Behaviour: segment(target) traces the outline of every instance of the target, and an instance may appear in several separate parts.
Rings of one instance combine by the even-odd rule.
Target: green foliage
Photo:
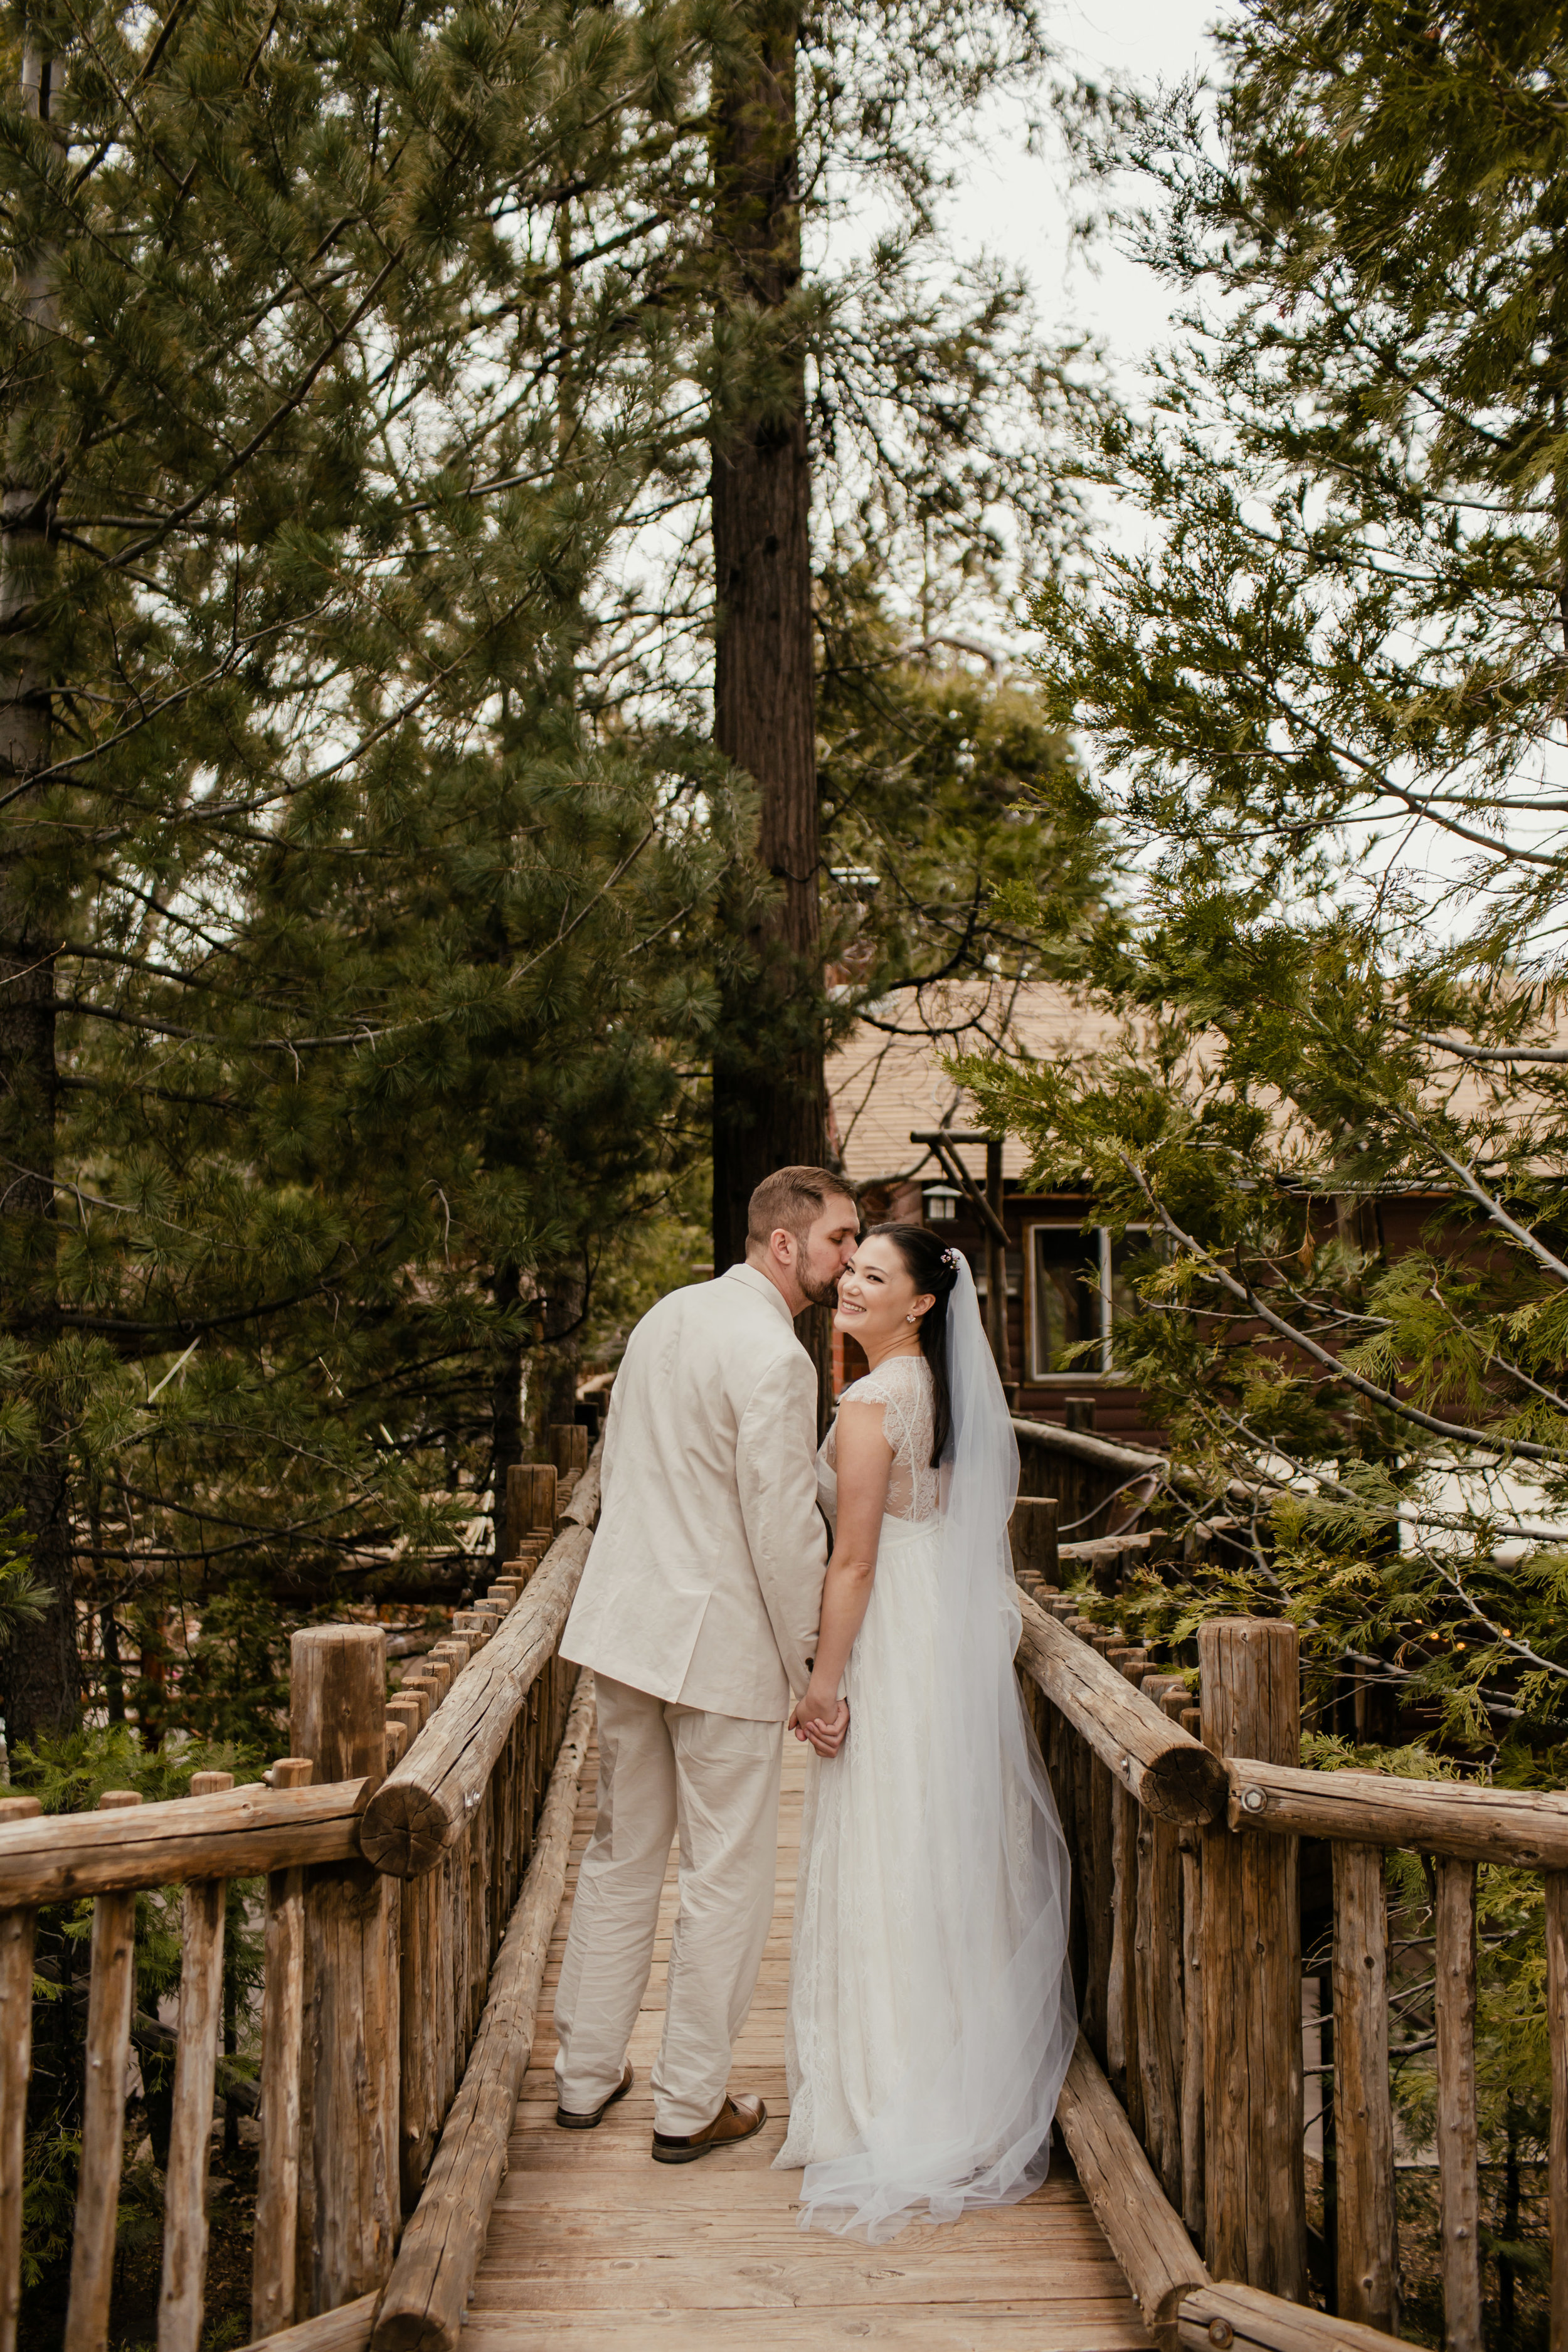
[[[58,2293],[68,2263],[79,2167],[92,1902],[46,1905],[38,1911],[35,1964],[35,2050],[24,2167],[24,2282],[30,2292]],[[121,2180],[118,2240],[122,2251],[155,2242],[163,2227],[162,2167],[166,2161],[174,2084],[173,2053],[154,2032],[161,2002],[178,1994],[182,1955],[181,1890],[174,1888],[139,1895],[135,1905],[132,2038],[144,2086],[127,2124],[128,2159]],[[148,1803],[187,1796],[195,1771],[228,1769],[240,1783],[256,1778],[260,1765],[226,1747],[179,1741],[151,1751],[122,1724],[41,1739],[36,1749],[21,1745],[13,1759],[13,1785],[37,1797],[47,1814],[93,1811],[107,1790],[133,1790]],[[226,1887],[222,2000],[225,2016],[237,2027],[238,2070],[254,2074],[259,2058],[251,2006],[263,1977],[263,1934],[253,1919],[260,1882],[237,1879]],[[129,2161],[143,2132],[152,2137],[152,2160]]]
[[[826,907],[830,954],[873,1005],[891,991],[989,970],[1041,965],[1040,936],[1050,938],[1052,968],[1068,968],[1075,947],[1107,915],[1106,877],[1113,863],[1107,839],[1091,822],[1066,831],[1041,812],[1049,794],[1073,795],[1077,782],[1067,739],[1047,722],[1032,682],[1004,680],[999,660],[972,640],[942,630],[917,635],[897,624],[885,588],[864,562],[822,581],[818,594],[818,719],[825,861],[836,890]]]
[[[0,1513],[0,1652],[6,1648],[24,1628],[37,1622],[45,1606],[46,1593],[31,1573],[31,1545],[19,1505]]]
[[[1568,192],[1568,16],[1562,8],[1253,0],[1222,29],[1219,89],[1082,91],[1069,114],[1087,178],[1183,307],[1182,340],[1152,371],[1144,400],[1087,441],[1084,462],[1121,508],[1117,535],[1040,595],[1040,678],[1047,718],[1081,731],[1087,779],[1044,787],[1057,827],[1108,826],[1127,855],[1128,902],[1081,941],[1081,982],[1119,1023],[1105,1045],[1047,1066],[965,1066],[983,1108],[1026,1139],[1037,1179],[1088,1191],[1089,1220],[1143,1235],[1114,1362],[1172,1435],[1172,1467],[1154,1514],[1191,1542],[1119,1612],[1178,1649],[1214,1612],[1283,1613],[1300,1627],[1316,1732],[1308,1759],[1558,1787],[1568,1738],[1568,1132],[1558,972],[1568,880],[1560,753],[1568,529],[1568,310],[1553,252]],[[1481,1879],[1483,2126],[1492,2154],[1539,2152],[1547,2112],[1539,1881],[1490,1870]],[[1413,1938],[1395,1987],[1396,2084],[1417,2146],[1430,2115],[1429,1889],[1411,1856],[1390,1864],[1399,1934]]]

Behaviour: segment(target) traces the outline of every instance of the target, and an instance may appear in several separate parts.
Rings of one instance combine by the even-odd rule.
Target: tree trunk
[[[522,1381],[523,1351],[519,1344],[509,1340],[498,1357],[492,1392],[492,1442],[491,1488],[493,1499],[493,1558],[495,1572],[499,1574],[507,1551],[507,1496],[509,1470],[523,1459]],[[495,1304],[501,1312],[510,1312],[521,1303],[521,1270],[515,1263],[499,1267],[494,1281]]]
[[[725,981],[713,1072],[713,1229],[716,1274],[743,1255],[748,1198],[763,1175],[782,1164],[822,1162],[826,1150],[810,551],[810,483],[804,365],[797,352],[773,354],[771,395],[753,394],[737,415],[716,408],[712,431],[711,511],[717,622],[714,738],[720,750],[755,782],[761,796],[757,858],[775,887],[766,906],[738,908],[732,919],[746,969]],[[751,69],[720,82],[716,96],[716,246],[731,272],[724,298],[734,313],[777,313],[794,298],[802,274],[795,73],[798,13],[789,0],[756,0]]]
[[[40,390],[36,383],[22,391],[23,423],[14,428],[0,499],[0,780],[9,800],[0,837],[0,1199],[3,1202],[0,1293],[6,1300],[6,1320],[31,1350],[47,1350],[58,1331],[54,1196],[57,1080],[53,955],[59,942],[55,919],[38,889],[37,797],[9,798],[18,785],[48,765],[51,709],[47,661],[37,614],[52,565],[52,487],[41,487],[37,425]],[[67,1504],[67,1448],[52,1379],[47,1370],[34,1384],[41,1444],[0,1500],[21,1510],[33,1575],[50,1597],[41,1620],[19,1630],[4,1660],[6,1727],[13,1744],[77,1720],[79,1684]],[[35,353],[45,369],[57,311],[47,247],[36,242],[17,270],[14,299],[36,330]],[[23,50],[21,94],[34,120],[49,120],[51,61],[30,41]]]

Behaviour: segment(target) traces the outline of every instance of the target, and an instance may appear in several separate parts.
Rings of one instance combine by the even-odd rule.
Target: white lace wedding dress
[[[932,1466],[933,1384],[923,1359],[899,1356],[844,1391],[843,1403],[879,1403],[893,1462],[871,1597],[846,1672],[851,1730],[837,1759],[808,1759],[786,2032],[789,2129],[776,2164],[805,2167],[802,2222],[888,2237],[918,2214],[946,2220],[971,2205],[1012,2201],[1045,2176],[1051,2118],[1077,2027],[1066,1963],[1068,1863],[1052,1801],[1011,1677],[1017,1619],[1008,1564],[958,1588],[974,1538],[954,1544]],[[834,1431],[818,1455],[819,1496],[831,1521],[837,1504]],[[963,1656],[967,1626],[980,1630],[981,1671]],[[996,1498],[1003,1547],[1012,1495]],[[995,1403],[1012,1444],[998,1384]],[[994,1536],[977,1547],[989,1561]],[[1005,1609],[1012,1627],[989,1622]]]

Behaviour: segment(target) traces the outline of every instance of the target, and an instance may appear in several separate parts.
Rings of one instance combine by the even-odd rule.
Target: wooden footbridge
[[[594,1789],[593,1689],[555,1654],[596,1517],[597,1462],[525,1470],[514,1564],[388,1696],[384,1634],[371,1626],[311,1629],[294,1640],[289,1756],[252,1788],[208,1774],[177,1804],[109,1797],[98,1816],[41,1819],[28,1799],[0,1801],[0,2352],[17,2343],[35,1913],[41,1904],[93,1899],[84,2125],[65,2352],[107,2347],[131,2046],[134,1900],[142,1889],[184,1886],[184,1941],[158,2352],[198,2352],[203,2339],[207,2175],[218,2043],[226,1882],[265,1884],[266,1943],[252,2336],[287,2352],[454,2352],[467,2331],[475,2352],[753,2343],[763,2352],[845,2341],[1040,2352],[1124,2352],[1147,2344],[1284,2352],[1384,2352],[1399,2322],[1384,1857],[1394,1847],[1432,1858],[1436,1937],[1436,2041],[1446,2344],[1481,2352],[1475,2032],[1477,1864],[1494,1860],[1546,1874],[1552,2352],[1568,2352],[1568,1803],[1558,1798],[1300,1768],[1296,1636],[1281,1623],[1228,1620],[1202,1629],[1199,1696],[1062,1594],[1051,1503],[1021,1501],[1013,1529],[1025,1626],[1017,1662],[1075,1861],[1071,1949],[1084,2028],[1061,2103],[1052,2178],[1025,2204],[875,2246],[797,2231],[791,2177],[770,2168],[784,2128],[783,2011],[804,1752],[789,1743],[774,1928],[734,2078],[767,2097],[772,2121],[759,2140],[674,2172],[650,2164],[648,2084],[676,1888],[631,2053],[639,2084],[591,2136],[554,2129],[550,2010]],[[1332,1848],[1333,2128],[1339,2190],[1331,2315],[1308,2298],[1298,1846],[1308,1836]]]

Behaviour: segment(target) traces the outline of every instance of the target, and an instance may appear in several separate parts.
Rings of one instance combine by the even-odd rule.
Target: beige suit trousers
[[[679,2136],[700,2130],[718,2114],[729,2086],[732,2043],[749,2011],[773,1910],[783,1727],[668,1703],[601,1675],[596,1677],[599,1758],[595,1829],[581,1866],[554,2012],[558,2046],[555,2066],[559,2104],[571,2112],[589,2112],[610,2095],[621,2080],[627,2046],[650,1973],[660,1899],[672,1838],[679,1837],[679,1899],[669,1960],[665,2028],[652,2074],[655,2130]]]

